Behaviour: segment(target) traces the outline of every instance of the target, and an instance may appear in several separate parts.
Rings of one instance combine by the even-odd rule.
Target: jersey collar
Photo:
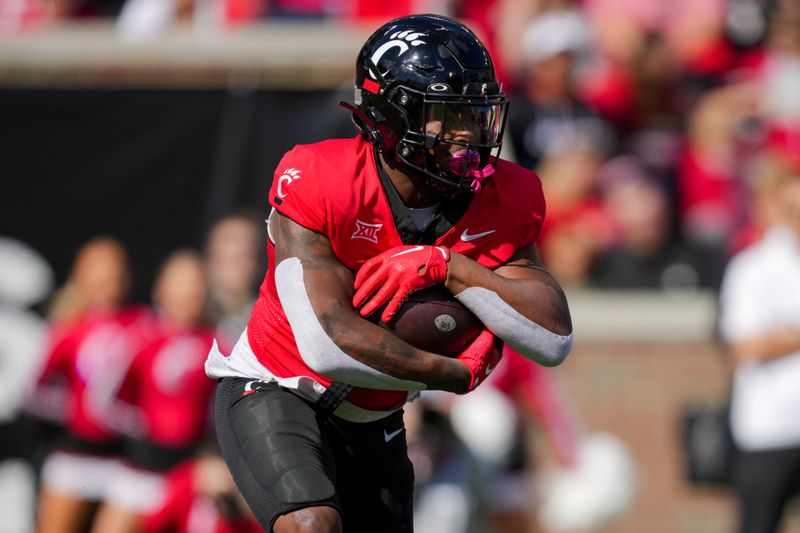
[[[380,162],[378,151],[373,149],[374,163],[390,208],[397,231],[404,244],[422,244],[429,245],[433,244],[453,227],[463,215],[469,206],[474,195],[470,193],[464,193],[452,199],[443,199],[438,208],[436,213],[422,230],[418,230],[412,218],[410,209],[406,206]]]

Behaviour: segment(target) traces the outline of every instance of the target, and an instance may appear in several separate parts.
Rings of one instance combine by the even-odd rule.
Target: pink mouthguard
[[[465,150],[452,156],[449,163],[449,168],[452,173],[459,175],[464,175],[474,178],[469,188],[474,192],[479,192],[484,181],[494,174],[495,170],[494,165],[488,164],[482,169],[478,169],[480,162],[480,154],[474,150]]]

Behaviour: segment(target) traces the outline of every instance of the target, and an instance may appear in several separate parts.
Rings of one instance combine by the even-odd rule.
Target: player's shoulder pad
[[[355,139],[332,139],[315,143],[297,145],[285,154],[275,170],[270,195],[270,202],[279,208],[289,196],[306,196],[305,200],[327,194],[331,191],[336,191],[339,186],[336,182],[337,177],[343,175],[343,169],[347,168],[347,163],[358,148],[354,145]]]
[[[307,194],[314,186],[316,180],[318,155],[313,145],[297,145],[285,154],[275,169],[270,194],[270,202],[277,207],[281,206],[290,195]]]
[[[541,179],[536,172],[504,159],[497,159],[496,164],[496,171],[494,179],[500,198],[509,198],[513,203],[530,208],[536,211],[544,211],[544,198]]]

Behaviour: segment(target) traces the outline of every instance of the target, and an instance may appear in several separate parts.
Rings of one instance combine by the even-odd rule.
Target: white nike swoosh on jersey
[[[384,434],[385,442],[389,442],[390,441],[402,432],[405,431],[403,427],[400,428],[390,433],[385,430],[384,429]]]
[[[469,229],[465,229],[462,233],[460,237],[462,241],[467,242],[489,235],[497,231],[493,229],[488,231],[483,232],[474,234],[468,234]]]

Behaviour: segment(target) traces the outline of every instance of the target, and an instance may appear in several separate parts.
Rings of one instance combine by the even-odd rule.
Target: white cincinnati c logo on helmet
[[[418,40],[426,35],[423,33],[419,33],[408,30],[404,31],[395,33],[390,36],[391,40],[380,46],[371,56],[371,61],[373,65],[377,65],[379,60],[392,48],[399,48],[398,56],[402,55],[409,49],[409,45],[414,46],[424,45],[426,41]],[[378,78],[372,70],[368,69],[370,76],[377,81]]]

